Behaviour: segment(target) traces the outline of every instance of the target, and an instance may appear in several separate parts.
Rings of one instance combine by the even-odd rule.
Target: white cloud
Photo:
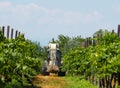
[[[114,12],[120,13],[120,6],[116,4],[115,4],[112,8]]]
[[[83,23],[91,23],[96,22],[103,18],[103,15],[99,12],[96,11],[89,13],[86,14],[78,12],[68,12],[63,10],[57,9],[51,9],[53,10],[45,8],[44,7],[43,12],[45,12],[46,15],[42,18],[41,17],[38,21],[38,23],[42,24],[46,23],[44,24],[52,24],[50,23],[55,24],[62,24],[71,25],[78,24],[82,22]]]
[[[40,8],[43,12],[52,16],[53,16],[63,13],[63,10],[57,8],[53,9],[43,8],[45,7],[40,7]]]
[[[71,12],[65,11],[61,9],[56,8],[52,9],[46,8],[41,6],[34,3],[24,4],[16,4],[16,5],[12,3],[8,2],[0,2],[0,13],[3,14],[4,17],[2,18],[6,17],[6,19],[10,19],[8,20],[15,19],[13,20],[22,24],[28,23],[28,22],[33,20],[37,23],[41,25],[46,24],[60,24],[73,25],[78,24],[82,22],[86,22],[87,23],[99,21],[102,17],[102,15],[98,12],[97,11],[90,13],[86,14],[78,12]],[[6,13],[7,11],[7,15]]]
[[[10,9],[9,8],[11,7],[11,3],[9,2],[0,2],[0,10]]]
[[[58,14],[57,12],[56,16],[54,13],[54,17],[52,14],[51,16],[51,13],[48,15],[42,18],[41,18],[38,20],[39,24],[60,24],[58,25],[64,24],[69,25],[78,23],[81,19],[81,14],[77,13],[69,12],[71,13],[66,12],[62,12]]]
[[[94,11],[94,12],[86,14],[84,17],[84,21],[87,23],[91,23],[92,21],[92,23],[100,20],[101,18],[102,20],[103,15],[100,13],[96,11]]]
[[[82,19],[82,14],[78,12],[64,12],[64,15],[63,22],[67,24],[78,24]]]

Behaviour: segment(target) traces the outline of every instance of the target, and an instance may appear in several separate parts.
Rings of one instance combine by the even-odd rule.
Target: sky
[[[117,32],[117,28],[120,23],[120,0],[0,0],[0,24],[1,28],[3,26],[7,27],[9,25],[16,30],[17,30],[25,34],[25,38],[30,39],[30,40],[40,42],[41,45],[43,46],[47,45],[52,38],[57,39],[58,35],[62,34],[66,36],[73,37],[78,36],[82,36],[83,38],[90,37],[97,31],[100,29],[106,30],[104,29],[106,29],[110,31],[113,29]]]

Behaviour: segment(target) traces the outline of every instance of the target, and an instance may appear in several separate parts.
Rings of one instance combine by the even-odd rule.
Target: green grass
[[[65,81],[67,82],[65,88],[97,88],[99,87],[95,86],[89,82],[83,79],[82,79],[75,77],[65,77]]]

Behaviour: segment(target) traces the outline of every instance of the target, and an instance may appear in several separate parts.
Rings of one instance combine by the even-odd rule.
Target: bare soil
[[[63,77],[58,77],[58,76],[54,74],[50,74],[50,76],[37,75],[35,78],[34,83],[34,85],[38,87],[39,88],[65,88],[65,85],[66,83]]]

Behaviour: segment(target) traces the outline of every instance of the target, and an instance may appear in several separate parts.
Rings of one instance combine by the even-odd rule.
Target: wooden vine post
[[[14,29],[12,27],[11,34],[11,39],[13,39],[13,33]]]
[[[9,39],[17,38],[21,33],[17,30],[15,32],[14,34],[14,29],[12,28],[9,27],[11,26],[7,26],[6,32],[5,30],[5,26],[0,27],[2,28],[2,30],[3,36]],[[23,36],[24,38],[24,35]]]

